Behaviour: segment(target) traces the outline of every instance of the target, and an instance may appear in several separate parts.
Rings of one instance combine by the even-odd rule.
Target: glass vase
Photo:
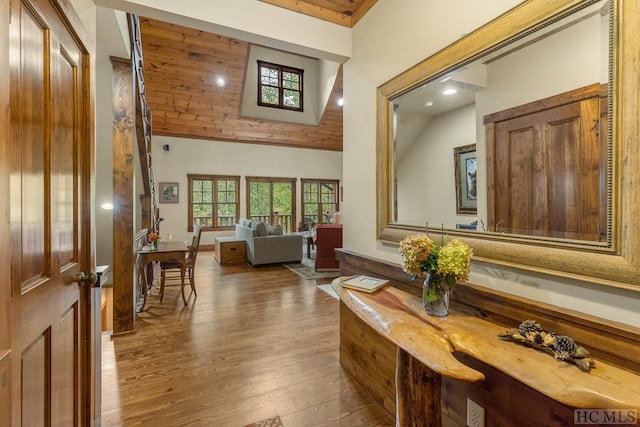
[[[157,250],[158,248],[158,241],[156,240],[152,242],[153,250]]]
[[[426,313],[433,316],[444,317],[449,314],[449,296],[450,292],[446,277],[430,273],[428,273],[423,284],[423,306]]]

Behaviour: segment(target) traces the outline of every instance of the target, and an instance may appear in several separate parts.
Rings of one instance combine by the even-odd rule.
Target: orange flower
[[[153,242],[159,239],[159,234],[155,232],[151,232],[148,237],[148,240],[151,242]]]

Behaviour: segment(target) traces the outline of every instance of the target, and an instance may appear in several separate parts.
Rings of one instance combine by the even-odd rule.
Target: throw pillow
[[[281,225],[275,225],[275,226],[267,224],[267,230],[269,235],[283,235],[283,230]]]
[[[255,227],[253,227],[254,224],[252,224],[252,229],[253,228],[255,228],[256,231],[258,236],[267,236],[268,234],[267,228],[265,223],[261,222],[257,222],[257,226],[256,224]]]

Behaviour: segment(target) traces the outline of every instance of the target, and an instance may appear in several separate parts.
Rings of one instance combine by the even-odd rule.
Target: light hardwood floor
[[[252,267],[218,266],[211,252],[201,252],[198,256],[196,275],[197,298],[190,297],[188,306],[183,306],[178,287],[166,288],[163,304],[159,302],[157,287],[149,297],[145,311],[137,316],[137,333],[115,338],[103,337],[103,367],[102,426],[205,426],[238,427],[278,415],[286,427],[313,426],[393,426],[395,420],[339,365],[339,303],[315,285],[329,283],[332,279],[305,280],[282,266]]]

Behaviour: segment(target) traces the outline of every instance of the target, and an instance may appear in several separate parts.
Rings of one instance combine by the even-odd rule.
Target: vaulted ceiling
[[[342,151],[342,110],[337,103],[342,94],[342,73],[340,69],[320,122],[317,126],[303,125],[278,121],[260,120],[242,116],[240,109],[250,44],[241,40],[151,19],[142,19],[141,26],[145,66],[147,100],[153,112],[153,122],[154,134],[197,138]],[[266,3],[350,28],[370,10],[378,0],[258,0]],[[224,75],[228,84],[222,88],[214,84],[217,75]]]
[[[143,46],[144,68],[147,102],[153,113],[153,133],[158,135],[308,148],[342,151],[342,108],[337,104],[342,95],[342,74],[340,70],[319,124],[315,126],[257,119],[241,116],[240,109],[250,44],[244,41],[147,18],[141,18],[141,35]],[[227,84],[222,88],[215,83],[218,76],[224,76]]]
[[[348,27],[353,27],[378,0],[259,0],[261,1],[320,19]]]

